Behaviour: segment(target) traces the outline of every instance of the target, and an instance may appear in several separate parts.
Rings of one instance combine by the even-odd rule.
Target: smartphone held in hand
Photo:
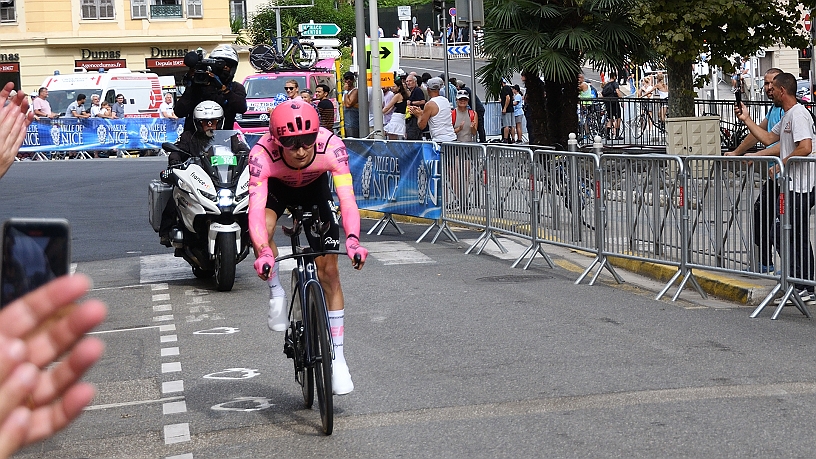
[[[2,252],[0,256],[0,308],[5,306],[16,299],[58,277],[68,274],[70,262],[70,230],[68,221],[64,219],[46,219],[10,219],[4,223],[2,235]]]

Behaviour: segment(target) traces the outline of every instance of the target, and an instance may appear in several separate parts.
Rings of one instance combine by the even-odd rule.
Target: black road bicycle
[[[313,67],[318,62],[318,53],[313,43],[306,41],[301,41],[299,36],[293,36],[291,37],[281,37],[289,40],[289,44],[282,53],[278,51],[275,45],[260,44],[253,47],[250,51],[250,63],[257,70],[264,72],[268,72],[277,66],[281,66],[288,60],[296,69],[307,70]]]
[[[301,387],[306,408],[312,408],[316,388],[323,432],[327,435],[333,434],[333,406],[332,373],[333,346],[329,323],[327,305],[323,289],[319,281],[315,257],[331,254],[344,255],[344,251],[324,250],[323,244],[324,238],[330,227],[330,222],[322,222],[316,205],[311,212],[306,212],[300,207],[288,209],[294,221],[292,227],[281,226],[283,231],[291,240],[292,254],[276,258],[276,262],[295,258],[298,266],[292,270],[291,285],[291,302],[289,310],[290,326],[285,335],[284,352],[287,357],[293,359],[296,380]],[[300,235],[305,229],[321,243],[316,250],[309,246],[304,247],[300,246]],[[361,261],[355,256],[355,265]]]

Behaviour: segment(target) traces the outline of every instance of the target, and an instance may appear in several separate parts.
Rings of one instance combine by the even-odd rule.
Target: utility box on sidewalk
[[[703,116],[701,117],[679,117],[666,119],[666,142],[667,154],[682,156],[695,155],[721,155],[721,149],[720,130],[719,126],[720,120],[718,116]]]

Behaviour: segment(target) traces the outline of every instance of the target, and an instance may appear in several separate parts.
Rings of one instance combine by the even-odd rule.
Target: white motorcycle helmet
[[[219,129],[223,123],[224,113],[223,108],[217,103],[213,101],[203,101],[196,106],[194,110],[193,116],[195,128],[197,132],[200,131],[210,137],[214,136],[213,129]],[[215,119],[215,122],[212,129],[205,129],[204,123]],[[210,126],[208,122],[206,126]]]
[[[224,60],[229,65],[230,69],[228,73],[224,75],[219,75],[223,78],[225,77],[227,81],[222,81],[226,84],[227,82],[232,80],[236,72],[239,61],[238,52],[230,45],[225,44],[217,46],[210,54],[208,58]]]

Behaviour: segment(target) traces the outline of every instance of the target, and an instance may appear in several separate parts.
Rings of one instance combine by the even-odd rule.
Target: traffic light
[[[433,0],[433,8],[434,12],[439,13],[443,12],[443,0]]]
[[[812,48],[808,47],[810,48],[800,49],[799,52],[799,58],[802,59],[810,59],[812,56]]]

